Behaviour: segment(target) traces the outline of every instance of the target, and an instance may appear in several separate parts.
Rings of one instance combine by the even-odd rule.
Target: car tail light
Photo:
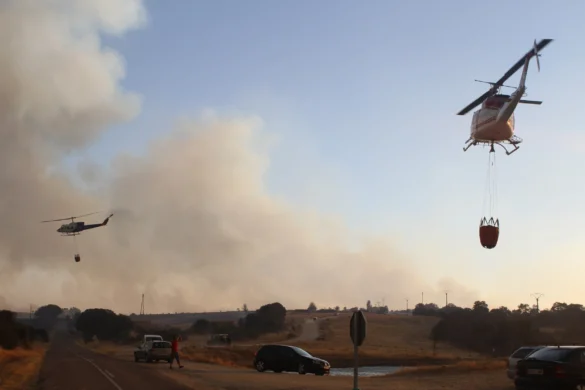
[[[566,375],[566,371],[564,367],[560,365],[556,365],[554,369],[554,375],[557,377],[563,377]]]

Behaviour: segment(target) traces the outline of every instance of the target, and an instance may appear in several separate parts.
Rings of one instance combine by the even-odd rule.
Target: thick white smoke
[[[178,123],[169,137],[155,141],[143,156],[120,156],[114,160],[106,172],[86,164],[81,168],[82,178],[106,190],[99,194],[77,188],[59,166],[65,152],[89,146],[110,125],[133,119],[140,111],[140,97],[122,90],[119,84],[125,73],[121,55],[101,46],[99,33],[120,34],[143,25],[147,15],[139,0],[13,0],[0,3],[0,158],[0,283],[2,295],[14,306],[51,303],[81,307],[106,307],[125,312],[137,311],[141,294],[145,292],[148,311],[168,312],[240,307],[244,302],[253,307],[276,300],[288,306],[305,307],[308,303],[350,305],[385,296],[389,305],[402,308],[407,292],[432,290],[417,277],[408,260],[385,241],[369,240],[358,253],[345,243],[356,241],[339,220],[295,207],[267,193],[263,180],[269,165],[269,156],[257,145],[265,145],[261,118],[249,117],[228,118],[213,114]],[[73,263],[74,239],[60,237],[55,231],[59,224],[39,224],[39,220],[63,217],[95,210],[111,210],[116,213],[107,227],[86,232],[77,239],[82,258],[81,263]],[[84,218],[87,223],[99,222],[105,215]]]

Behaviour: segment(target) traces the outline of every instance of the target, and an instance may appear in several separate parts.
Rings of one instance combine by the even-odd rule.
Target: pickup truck
[[[142,360],[149,362],[162,360],[170,362],[171,360],[171,343],[163,340],[161,336],[155,335],[145,335],[142,342],[134,352],[134,359],[136,363]]]

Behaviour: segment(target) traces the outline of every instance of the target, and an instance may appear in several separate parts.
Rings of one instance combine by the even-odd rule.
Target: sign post
[[[354,312],[351,318],[350,323],[350,336],[354,346],[354,379],[353,390],[359,390],[358,383],[358,368],[359,364],[358,355],[358,349],[362,344],[365,339],[366,335],[367,324],[363,311],[359,310]]]

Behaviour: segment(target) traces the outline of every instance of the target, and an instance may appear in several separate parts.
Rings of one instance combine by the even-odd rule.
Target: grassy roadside
[[[34,389],[44,357],[49,345],[39,343],[30,349],[19,348],[12,350],[6,350],[0,349],[0,389]]]

